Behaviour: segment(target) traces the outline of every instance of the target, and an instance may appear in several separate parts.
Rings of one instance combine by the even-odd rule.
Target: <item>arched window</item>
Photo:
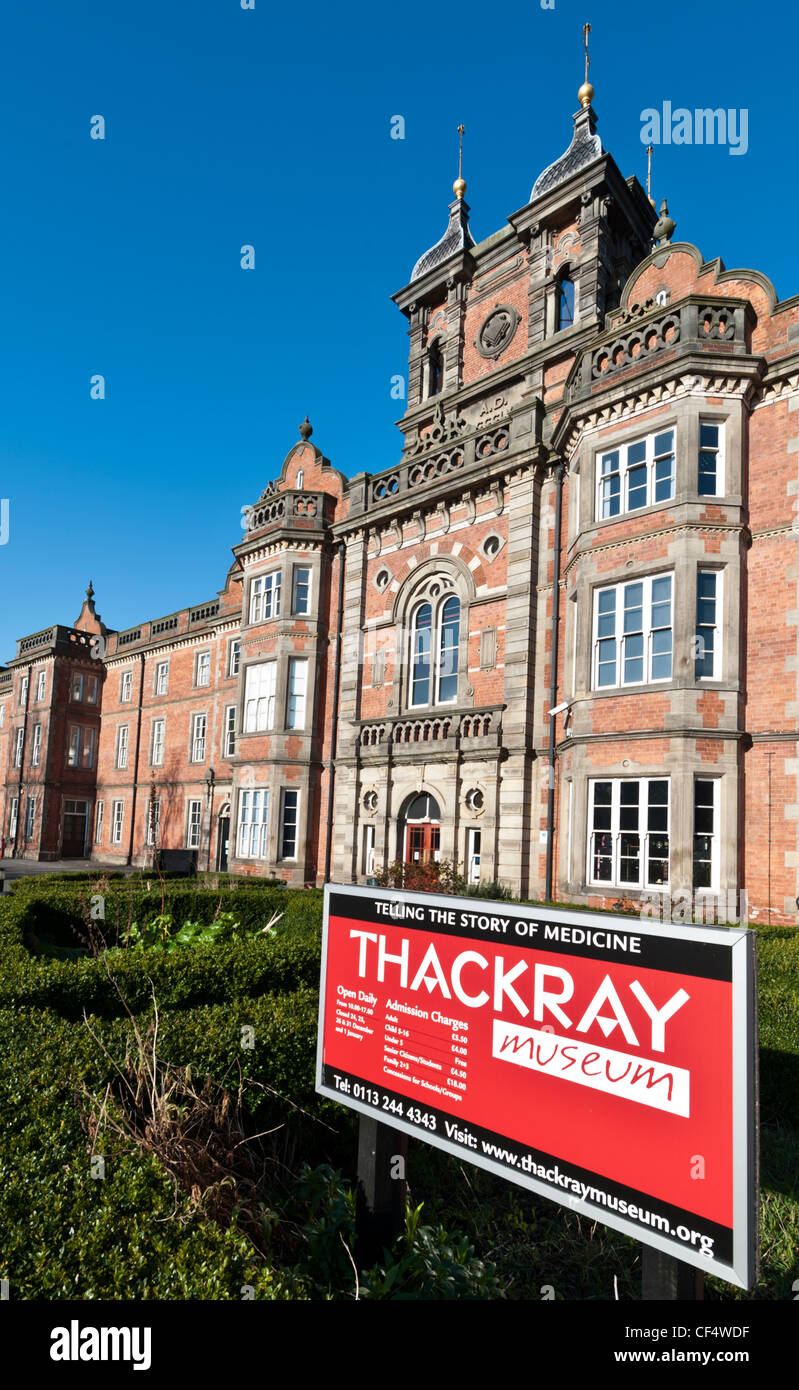
[[[411,631],[409,703],[413,708],[456,702],[458,691],[458,664],[460,633],[460,600],[451,593],[434,602],[426,601],[417,606],[413,613]]]
[[[575,284],[569,277],[566,271],[560,278],[558,284],[558,300],[557,329],[561,330],[572,326],[575,321]]]
[[[430,398],[440,393],[443,386],[443,366],[442,345],[440,340],[436,339],[430,345],[428,351],[428,370],[427,394]]]

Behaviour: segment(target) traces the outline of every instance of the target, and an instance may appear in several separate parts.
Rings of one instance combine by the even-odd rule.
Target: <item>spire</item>
[[[462,199],[465,194],[467,186],[465,181],[462,176],[463,136],[465,132],[465,127],[461,124],[457,129],[459,137],[459,153],[458,176],[457,180],[453,183],[453,192],[457,199]]]
[[[594,89],[589,80],[589,73],[590,63],[588,37],[591,31],[591,26],[589,22],[583,25],[583,38],[585,53],[585,78],[584,83],[580,88],[578,92],[578,98],[582,107],[587,109],[591,106],[594,94]]]
[[[647,180],[647,192],[648,200],[654,209],[655,203],[651,193],[651,184],[652,164],[653,146],[649,145],[646,151],[648,159]]]
[[[94,599],[95,592],[91,579],[85,591],[85,596],[80,613],[74,624],[76,630],[105,634],[108,630],[95,610]]]
[[[539,175],[531,191],[530,202],[549,192],[603,155],[602,142],[596,132],[597,118],[591,104],[595,90],[588,80],[590,61],[588,49],[588,38],[591,28],[589,23],[582,27],[585,52],[585,81],[578,93],[580,108],[573,118],[574,129],[571,143],[568,149]]]
[[[466,183],[462,176],[462,161],[464,126],[460,124],[457,129],[459,137],[459,160],[458,177],[453,186],[454,200],[449,206],[449,223],[443,237],[420,258],[414,267],[410,278],[413,282],[454,255],[475,245],[469,226],[469,205],[465,202]]]

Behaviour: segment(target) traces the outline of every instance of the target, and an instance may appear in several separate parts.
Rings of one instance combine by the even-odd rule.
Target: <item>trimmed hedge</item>
[[[212,921],[218,911],[232,911],[251,935],[226,942],[168,954],[153,950],[118,950],[67,962],[34,955],[27,947],[47,931],[51,913],[62,913],[62,923],[82,925],[75,894],[71,903],[57,890],[47,890],[37,897],[26,893],[0,902],[0,1007],[7,1003],[53,1009],[64,1018],[79,1019],[85,1013],[109,1017],[125,1015],[127,1006],[134,1014],[149,1007],[154,989],[160,1007],[185,1008],[199,1003],[210,1004],[318,985],[320,958],[321,894],[314,891],[287,893],[241,890],[188,892],[183,885],[167,896],[167,907],[178,925],[185,920]],[[137,892],[134,904],[140,923],[160,913],[161,897]],[[282,922],[265,937],[260,931],[275,910],[285,912]],[[106,894],[106,927],[110,895]]]
[[[4,1133],[0,1159],[0,1228],[4,1233],[0,1275],[7,1278],[12,1299],[187,1299],[240,1300],[243,1285],[250,1285],[256,1299],[295,1299],[307,1296],[300,1281],[270,1269],[241,1232],[217,1226],[180,1191],[154,1158],[131,1147],[104,1142],[105,1177],[93,1177],[89,1153],[72,1092],[81,1079],[100,1090],[109,1065],[87,1030],[39,1009],[0,1009],[0,1030],[5,1042],[0,1054],[0,1094],[4,1116]],[[104,1026],[118,1033],[121,1023]],[[110,1033],[103,1041],[114,1044]]]

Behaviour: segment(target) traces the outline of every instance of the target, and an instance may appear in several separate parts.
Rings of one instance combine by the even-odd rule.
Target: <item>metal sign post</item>
[[[381,1258],[383,1251],[389,1249],[404,1227],[406,1187],[405,1175],[409,1137],[369,1116],[361,1115],[359,1123],[358,1158],[358,1180],[355,1260],[360,1269],[367,1268]]]

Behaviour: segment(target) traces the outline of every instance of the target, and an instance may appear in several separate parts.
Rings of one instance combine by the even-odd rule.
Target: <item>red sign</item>
[[[753,1283],[755,1258],[753,936],[748,931],[656,925],[629,917],[537,909],[473,899],[331,886],[326,897],[317,1090],[679,1257],[747,1288]]]

